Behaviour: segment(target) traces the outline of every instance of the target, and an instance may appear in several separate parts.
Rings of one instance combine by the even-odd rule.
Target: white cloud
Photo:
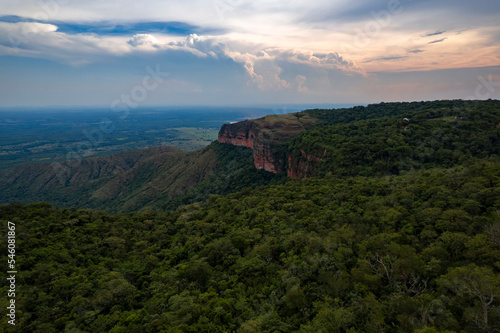
[[[126,42],[130,45],[134,47],[138,47],[150,49],[156,49],[158,45],[158,41],[153,35],[149,34],[136,34],[128,41]]]
[[[26,45],[32,41],[36,41],[37,38],[47,36],[51,33],[57,31],[57,26],[50,24],[45,24],[33,22],[24,22],[14,23],[0,22],[0,43],[7,47],[16,48],[22,45]]]
[[[307,80],[305,76],[301,75],[297,75],[294,81],[294,85],[295,89],[299,92],[307,92],[308,90],[308,89],[305,85],[306,80]]]
[[[20,23],[6,23],[0,22],[0,43],[4,46],[3,50],[7,53],[12,53],[21,56],[37,57],[47,59],[74,64],[82,64],[97,61],[104,55],[120,55],[130,51],[131,46],[125,43],[123,38],[106,38],[93,34],[79,34],[71,35],[63,33],[57,31],[57,26],[50,24],[18,22]]]
[[[305,92],[305,76],[300,73],[288,73],[293,76],[288,80],[282,77],[283,70],[278,63],[283,63],[316,67],[326,70],[341,70],[348,74],[359,74],[364,75],[364,71],[353,62],[335,53],[318,54],[311,51],[303,51],[291,49],[283,49],[236,40],[227,37],[199,36],[195,34],[188,35],[184,39],[171,41],[167,36],[163,36],[159,39],[151,34],[137,34],[127,37],[119,37],[91,34],[69,34],[58,32],[57,26],[51,24],[33,23],[0,23],[0,44],[4,45],[0,50],[0,54],[15,54],[27,57],[36,57],[53,60],[76,66],[81,66],[94,62],[98,62],[111,56],[119,56],[144,51],[151,53],[186,52],[194,55],[199,58],[209,58],[223,60],[230,60],[241,65],[248,75],[248,83],[263,91],[274,90],[295,89],[300,92]],[[22,36],[21,41],[16,45],[9,45],[10,36]]]

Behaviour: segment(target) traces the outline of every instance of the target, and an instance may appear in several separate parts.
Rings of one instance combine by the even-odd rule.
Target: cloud
[[[260,45],[222,36],[202,36],[192,33],[182,38],[176,38],[168,35],[140,33],[127,36],[101,35],[93,33],[68,34],[60,31],[57,25],[34,22],[20,22],[12,23],[0,22],[0,43],[0,54],[16,54],[21,56],[47,59],[76,66],[80,66],[126,55],[132,55],[136,52],[146,52],[164,57],[185,53],[194,56],[188,61],[201,63],[207,59],[238,64],[247,75],[249,85],[263,91],[295,90],[301,92],[307,91],[305,84],[307,77],[296,68],[315,68],[325,72],[333,70],[346,75],[366,75],[364,69],[351,60],[334,52],[316,53],[312,50],[285,49]],[[17,45],[11,45],[8,36],[25,34],[28,30],[30,35]],[[281,66],[287,67],[286,73]],[[281,76],[286,74],[286,78]]]
[[[33,22],[8,23],[0,22],[0,28],[7,32],[13,38],[28,39],[34,36],[53,32],[57,31],[58,27],[52,24]]]
[[[132,47],[123,40],[112,38],[104,38],[94,34],[85,34],[69,35],[58,31],[58,27],[52,24],[47,24],[35,22],[24,22],[12,23],[0,22],[0,43],[3,47],[0,56],[4,54],[14,54],[18,56],[39,58],[52,60],[78,66],[98,61],[104,57],[122,55],[130,52]]]
[[[294,88],[299,92],[307,92],[308,90],[308,89],[305,85],[306,80],[307,80],[305,76],[301,75],[297,75],[293,83]]]
[[[283,79],[279,77],[282,72],[282,68],[277,65],[274,61],[270,60],[264,60],[254,63],[252,70],[248,72],[250,73],[252,78],[252,82],[256,84],[259,89],[263,91],[277,91],[290,88],[291,84]]]
[[[197,0],[173,1],[153,0],[145,0],[140,2],[133,0],[109,0],[105,1],[93,0],[79,1],[57,0],[51,1],[25,0],[21,2],[4,0],[2,4],[2,14],[11,15],[63,22],[112,22],[156,22],[160,21],[175,22],[181,21],[195,25],[202,24],[206,22],[219,20],[218,16],[211,1]],[[201,31],[189,31],[193,33],[201,33]]]
[[[443,34],[443,33],[447,31],[435,31],[437,32],[429,33],[428,33],[422,36],[423,37],[427,37],[439,35]]]
[[[191,34],[184,39],[178,42],[174,42],[167,44],[172,47],[177,47],[189,52],[193,52],[193,50],[197,50],[193,53],[203,57],[208,56],[216,58],[226,58],[230,51],[228,46],[226,40],[214,37],[209,37],[199,36],[196,34]]]
[[[401,9],[398,14],[392,16],[391,24],[399,17],[409,18],[418,16],[420,20],[420,27],[422,27],[422,18],[431,18],[435,23],[434,27],[435,31],[447,30],[446,25],[450,24],[454,25],[473,21],[479,23],[486,17],[492,18],[499,15],[500,9],[500,2],[496,1],[486,0],[468,1],[470,0],[442,0],[438,1],[432,0],[404,1],[364,0],[353,1],[341,0],[334,1],[320,0],[303,7],[299,17],[299,22],[306,22],[310,24],[317,23],[324,25],[331,23],[336,24],[353,23],[358,26],[366,22],[374,20],[377,14],[391,12],[391,8],[395,7]],[[306,3],[306,1],[296,1],[300,4]],[[408,23],[413,24],[413,20],[406,20]],[[439,20],[434,19],[439,16]]]
[[[389,61],[395,61],[405,59],[408,57],[406,56],[390,56],[388,57],[383,57],[372,59],[365,61],[366,62],[372,62]]]
[[[440,43],[447,39],[448,38],[443,38],[441,39],[436,40],[429,42],[427,43],[430,44]]]
[[[247,53],[234,56],[234,60],[243,62],[246,69],[253,82],[262,90],[271,90],[294,89],[300,92],[305,92],[308,90],[305,85],[306,77],[302,74],[295,73],[291,72],[299,69],[319,73],[326,73],[333,71],[346,75],[356,75],[361,77],[366,76],[366,72],[360,67],[353,62],[344,58],[336,53],[316,54],[312,52],[307,52],[295,50],[267,49],[263,51],[258,51],[255,55]],[[288,81],[282,78],[283,66],[287,67],[288,76],[293,76]]]
[[[220,0],[226,5],[222,19],[212,1],[190,0],[179,2],[168,2],[157,0],[147,0],[140,2],[129,0],[112,0],[106,1],[88,0],[53,9],[45,23],[57,26],[57,32],[72,36],[92,35],[100,41],[100,48],[111,45],[106,53],[117,54],[112,50],[120,41],[119,53],[124,54],[154,48],[149,44],[136,45],[134,40],[127,44],[135,35],[149,34],[157,38],[157,50],[183,50],[200,57],[228,57],[232,59],[248,53],[245,61],[252,60],[255,55],[263,58],[276,55],[257,53],[275,49],[302,53],[298,55],[288,55],[290,60],[299,64],[305,62],[325,68],[338,69],[352,73],[359,73],[396,68],[384,59],[388,53],[405,54],[412,49],[422,49],[424,41],[418,39],[452,33],[463,29],[462,21],[473,27],[470,32],[476,33],[489,24],[492,30],[485,32],[490,36],[498,35],[500,28],[494,25],[494,17],[498,18],[500,5],[490,3],[486,0],[477,0],[484,8],[477,8],[464,0],[432,2],[428,0],[410,1],[401,1],[396,11],[391,10],[393,2],[365,0],[354,2],[346,0],[318,0],[313,3],[303,0],[293,0],[285,6],[278,1],[256,0],[252,2],[227,0]],[[37,0],[26,0],[19,4],[4,8],[5,15],[0,20],[16,23],[31,20],[42,8]],[[413,63],[415,56],[398,61],[398,68],[403,68],[417,67]],[[463,50],[450,42],[445,44],[456,57],[468,57],[459,53]],[[190,41],[197,46],[177,44],[185,40],[184,36],[197,36],[202,39]],[[338,54],[331,59],[311,58],[311,54]],[[449,9],[454,13],[450,18],[442,13]],[[212,44],[214,36],[221,44],[217,47]],[[427,51],[426,56],[439,57]],[[231,45],[229,50],[223,50],[227,45]],[[378,63],[372,59],[382,59]],[[438,61],[434,59],[427,64]],[[492,54],[496,51],[491,47]]]
[[[126,42],[130,45],[134,47],[138,47],[152,49],[156,49],[158,46],[158,41],[153,35],[149,34],[136,34],[128,41]]]
[[[356,75],[365,76],[366,72],[352,61],[345,58],[334,52],[326,53],[315,53],[311,51],[301,51],[292,49],[268,48],[260,49],[259,45],[236,40],[213,37],[200,36],[193,34],[180,41],[157,45],[158,49],[165,52],[174,51],[186,52],[200,58],[209,58],[221,60],[230,60],[242,66],[249,78],[249,84],[254,85],[261,91],[277,91],[285,89],[296,89],[301,92],[305,92],[307,88],[305,86],[306,77],[299,73],[292,74],[294,79],[285,79],[281,77],[283,70],[281,66],[285,65],[289,68],[295,68],[299,65],[326,71],[335,70],[346,75]]]
[[[349,72],[356,73],[365,75],[366,74],[363,68],[359,66],[357,66],[355,62],[351,60],[349,60],[335,52],[331,52],[326,54],[316,53],[312,55],[310,59],[302,58],[301,60],[309,61],[311,63],[316,63],[321,66],[328,66],[332,68],[346,70],[344,71]]]
[[[410,53],[418,54],[419,53],[425,52],[425,51],[420,49],[417,49],[408,51]]]

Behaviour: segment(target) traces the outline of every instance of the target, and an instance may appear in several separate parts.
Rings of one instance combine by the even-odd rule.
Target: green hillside
[[[17,297],[20,329],[28,332],[315,332],[494,332],[500,326],[500,213],[500,161],[471,160],[468,165],[450,169],[436,168],[408,173],[402,176],[327,178],[288,181],[285,185],[259,187],[223,197],[214,195],[208,201],[161,213],[149,212],[109,215],[101,211],[53,208],[48,204],[13,205],[0,207],[2,223],[8,220],[16,222],[20,290]],[[0,305],[6,307],[5,297]]]
[[[0,194],[0,203],[5,204],[15,202],[26,204],[33,202],[46,201],[61,207],[74,207],[103,209],[109,212],[128,212],[154,208],[175,208],[180,205],[207,199],[209,195],[233,193],[242,189],[284,180],[284,176],[276,176],[254,168],[250,149],[219,144],[214,142],[206,148],[192,152],[185,152],[173,147],[156,147],[140,150],[124,152],[104,157],[98,157],[66,162],[56,166],[46,163],[27,164],[6,170],[0,172],[0,187],[4,189]]]
[[[172,147],[155,147],[136,151],[128,151],[104,157],[98,157],[53,164],[44,163],[27,164],[0,172],[0,185],[5,189],[0,195],[0,202],[16,202],[26,203],[40,201],[48,201],[54,204],[66,207],[76,206],[80,207],[105,208],[111,211],[116,210],[137,210],[155,200],[167,200],[184,192],[209,175],[215,168],[217,164],[215,151],[206,149],[193,152],[185,152]]]

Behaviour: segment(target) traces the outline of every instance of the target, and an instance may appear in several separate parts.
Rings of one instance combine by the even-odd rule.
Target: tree
[[[438,282],[441,286],[450,290],[460,296],[471,298],[480,306],[479,311],[472,309],[472,320],[479,328],[485,332],[493,332],[495,323],[490,323],[490,312],[499,312],[500,308],[498,304],[500,297],[500,276],[494,273],[492,269],[488,267],[479,267],[474,264],[469,264],[468,266],[455,268],[449,271],[449,273],[442,277]]]

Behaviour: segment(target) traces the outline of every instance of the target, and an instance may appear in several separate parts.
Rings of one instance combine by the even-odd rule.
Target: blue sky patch
[[[102,22],[96,22],[92,24],[84,24],[70,23],[58,21],[43,21],[12,15],[8,16],[0,16],[0,22],[16,23],[21,22],[34,22],[52,24],[58,27],[58,32],[69,34],[94,33],[100,35],[129,35],[145,33],[160,33],[174,35],[185,36],[191,34],[206,34],[217,35],[226,32],[221,29],[216,29],[204,28],[192,25],[182,22],[136,22],[124,23]]]

